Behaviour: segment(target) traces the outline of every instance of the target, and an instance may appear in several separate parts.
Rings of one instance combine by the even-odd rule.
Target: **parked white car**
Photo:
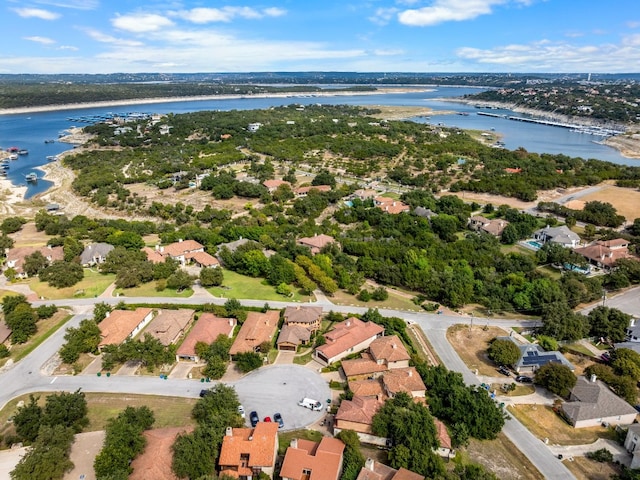
[[[308,398],[305,397],[298,402],[298,405],[303,407],[308,408],[314,411],[322,411],[323,407],[322,403],[314,399]]]

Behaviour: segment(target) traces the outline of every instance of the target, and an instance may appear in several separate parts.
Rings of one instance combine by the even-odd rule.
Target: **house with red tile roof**
[[[249,312],[246,319],[242,325],[234,342],[229,351],[230,355],[246,352],[254,352],[264,342],[271,342],[277,331],[279,320],[279,312],[274,310],[270,310],[264,313],[256,312]]]
[[[499,237],[509,223],[509,222],[503,219],[495,219],[491,220],[479,215],[470,217],[468,224],[470,229],[487,233],[494,236]]]
[[[280,474],[282,480],[339,480],[342,469],[343,459],[344,443],[337,439],[329,437],[323,437],[320,442],[314,442],[309,440],[294,438],[286,451]]]
[[[383,399],[375,397],[363,397],[355,396],[350,400],[342,400],[334,419],[334,435],[343,430],[352,430],[357,433],[360,439],[368,443],[385,446],[386,442],[385,438],[374,436],[372,432],[372,422],[375,415],[384,403]]]
[[[172,447],[175,440],[178,435],[191,432],[194,427],[172,427],[167,428],[148,430],[143,433],[146,441],[146,445],[143,452],[131,462],[133,473],[129,476],[129,480],[149,480],[153,479],[172,480],[180,480],[173,472],[171,467],[173,456]]]
[[[607,241],[599,240],[594,242],[584,247],[575,248],[574,251],[584,257],[589,263],[605,270],[610,270],[615,267],[616,262],[620,259],[634,258],[628,249],[629,241],[619,238]]]
[[[426,387],[415,367],[408,367],[389,370],[381,377],[384,390],[387,396],[393,398],[398,392],[404,392],[415,398],[425,398],[426,394]]]
[[[332,187],[329,185],[319,185],[315,186],[308,186],[296,188],[294,192],[297,197],[303,197],[307,196],[309,192],[313,190],[318,192],[325,193],[331,191]]]
[[[312,237],[303,237],[298,239],[297,243],[302,246],[310,248],[312,255],[316,255],[326,246],[337,242],[333,237],[324,234],[320,234]]]
[[[163,263],[168,257],[178,261],[183,266],[189,263],[194,263],[202,267],[219,267],[219,261],[214,257],[204,251],[204,246],[194,240],[181,240],[164,246],[156,246],[155,250],[145,246],[142,250],[146,253],[149,261],[153,263]]]
[[[237,478],[257,478],[262,472],[272,478],[278,449],[278,424],[274,422],[259,422],[255,428],[237,428],[227,427],[225,436],[223,438],[218,461],[220,476],[227,475]]]
[[[40,252],[50,264],[55,261],[62,260],[64,259],[63,247],[61,246],[54,247],[50,246],[44,246],[38,247],[26,246],[24,247],[18,247],[9,249],[6,256],[5,268],[11,268],[15,270],[17,278],[27,278],[27,274],[23,269],[24,262],[26,257],[36,252]]]
[[[281,180],[269,179],[271,180],[266,180],[263,182],[263,186],[264,186],[268,189],[269,193],[276,191],[279,187],[283,185],[287,185],[291,188],[291,183],[287,181]]]
[[[403,202],[389,197],[378,196],[374,198],[374,204],[379,208],[385,212],[391,214],[397,214],[410,211],[411,207]]]
[[[342,369],[350,385],[352,380],[356,380],[366,378],[377,378],[388,370],[387,364],[378,364],[369,353],[365,352],[359,358],[347,360],[343,360],[341,364]]]
[[[277,350],[288,351],[296,351],[299,345],[305,345],[309,343],[311,337],[311,333],[309,329],[298,325],[283,325],[279,335],[276,341]]]
[[[353,398],[358,397],[373,397],[385,402],[388,397],[383,387],[381,378],[373,378],[375,379],[353,380],[348,382],[349,389],[353,394]]]
[[[324,345],[317,347],[314,353],[314,358],[323,365],[328,365],[340,360],[349,355],[363,350],[369,347],[372,342],[377,338],[383,335],[384,331],[383,327],[372,322],[365,322],[355,317],[351,317],[346,320],[337,324],[334,329],[324,335],[326,342]]]
[[[426,477],[410,471],[404,468],[400,468],[399,471],[370,458],[366,458],[365,465],[361,470],[356,479],[357,480],[424,480]]]
[[[452,447],[452,442],[449,434],[445,424],[437,418],[433,417],[434,424],[436,428],[438,443],[439,441],[439,447],[435,451],[439,456],[446,458],[450,458],[456,455]]]
[[[126,310],[115,310],[107,314],[107,317],[98,324],[101,334],[101,340],[99,344],[99,349],[107,345],[120,344],[129,338],[133,338],[153,319],[154,311],[150,308],[138,308],[134,311]]]
[[[200,360],[196,352],[195,346],[199,342],[210,344],[214,342],[220,335],[224,335],[231,339],[237,322],[235,318],[226,318],[218,317],[208,312],[204,312],[198,318],[182,343],[177,349],[176,356],[176,361],[185,360],[199,362]]]
[[[167,346],[176,343],[184,334],[191,324],[195,311],[188,309],[180,309],[174,310],[167,309],[160,310],[156,316],[144,331],[153,337],[159,340],[161,344]]]
[[[371,343],[367,352],[363,353],[360,358],[347,360],[344,360],[341,365],[346,377],[349,381],[364,378],[377,378],[386,372],[390,369],[407,368],[409,365],[410,356],[400,338],[395,335],[378,337]]]

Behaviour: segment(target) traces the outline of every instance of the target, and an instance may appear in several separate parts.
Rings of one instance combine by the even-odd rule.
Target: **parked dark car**
[[[202,398],[206,396],[210,391],[206,389],[202,389],[199,394],[200,397]]]
[[[250,422],[252,427],[255,427],[259,421],[259,416],[256,411],[252,411],[250,414]]]
[[[533,378],[528,376],[527,376],[520,375],[516,377],[516,381],[522,383],[533,383]]]
[[[497,368],[498,372],[506,376],[511,376],[511,373],[507,366],[502,365]]]
[[[282,417],[280,413],[275,413],[273,417],[274,421],[278,423],[278,428],[280,428],[280,429],[284,427],[284,423]]]

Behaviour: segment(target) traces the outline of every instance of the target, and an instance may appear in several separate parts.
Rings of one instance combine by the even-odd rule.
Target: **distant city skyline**
[[[150,0],[146,2],[130,0],[5,0],[3,12],[3,41],[0,47],[0,73],[73,73],[325,71],[382,72],[472,72],[631,73],[640,72],[640,11],[635,0],[579,0],[272,0],[256,1]]]

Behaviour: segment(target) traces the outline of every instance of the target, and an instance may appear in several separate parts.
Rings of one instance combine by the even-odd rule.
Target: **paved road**
[[[195,397],[201,389],[201,384],[192,380],[162,380],[158,378],[110,376],[110,378],[87,376],[49,378],[40,373],[40,368],[59,348],[63,342],[64,331],[60,330],[19,363],[0,376],[0,382],[8,387],[0,391],[0,406],[18,395],[35,391],[71,391],[81,388],[85,391],[97,392],[102,391]],[[448,368],[462,373],[467,384],[478,384],[478,379],[464,364],[446,338],[446,328],[465,321],[465,317],[379,309],[382,315],[399,317],[417,323],[427,335],[439,357]],[[504,433],[530,460],[546,479],[571,479],[575,476],[556,458],[548,447],[534,436],[514,418],[505,423]],[[127,303],[158,303],[201,304],[205,302],[222,304],[227,300],[198,295],[198,298],[130,298],[124,297],[109,299],[105,298],[34,302],[36,306],[43,303],[88,308],[86,307],[101,301],[113,304],[123,301]],[[259,393],[245,391],[249,384],[239,383],[240,400],[247,398],[247,411],[258,406],[261,398],[265,397],[264,383]],[[496,318],[482,319],[476,317],[473,321],[477,324],[486,324],[507,327],[517,325],[532,327],[537,323],[530,321],[516,321]],[[331,304],[328,299],[323,298],[315,304],[340,313],[364,313],[368,308],[348,306],[339,306]],[[282,308],[300,303],[280,302],[268,302],[272,308]],[[242,305],[263,307],[265,301],[241,300]],[[70,321],[70,325],[76,325],[88,315],[77,315]],[[277,410],[258,410],[261,415],[270,415]],[[310,418],[309,424],[315,420]]]

